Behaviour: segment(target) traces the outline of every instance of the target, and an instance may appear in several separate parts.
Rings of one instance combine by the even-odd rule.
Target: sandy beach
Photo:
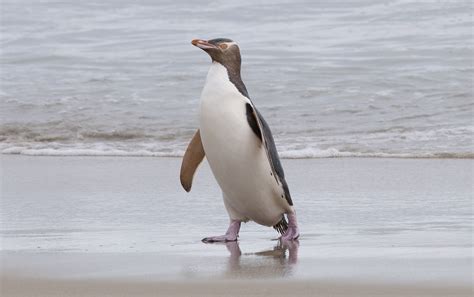
[[[390,285],[369,284],[365,285],[339,282],[325,283],[305,281],[254,281],[250,280],[220,281],[160,282],[131,282],[127,280],[105,281],[76,281],[21,279],[3,280],[4,287],[1,296],[140,296],[256,296],[361,296],[420,296],[471,296],[471,288],[455,286],[451,287],[442,285],[424,286]]]
[[[208,235],[220,234],[226,227],[227,219],[218,188],[206,163],[198,172],[192,192],[188,194],[181,190],[177,176],[180,162],[178,158],[64,157],[35,157],[2,155],[1,259],[2,296],[331,296],[470,296],[472,288],[472,160],[434,159],[329,159],[283,160],[301,223],[301,238],[297,244],[282,246],[274,240],[277,236],[274,230],[251,223],[243,225],[238,244],[202,244],[200,239]]]

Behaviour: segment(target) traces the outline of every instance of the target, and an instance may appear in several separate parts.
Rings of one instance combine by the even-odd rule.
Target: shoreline
[[[238,243],[204,245],[200,238],[221,233],[227,226],[228,220],[218,186],[207,163],[203,163],[196,175],[192,192],[186,193],[179,184],[180,158],[111,157],[66,157],[1,155],[2,196],[0,212],[0,271],[2,296],[222,296],[343,296],[470,296],[472,288],[472,195],[473,161],[454,159],[327,158],[313,159],[286,159],[282,161],[298,213],[301,236],[297,245],[281,246],[274,239],[277,235],[274,230],[251,222],[243,224]]]
[[[304,160],[337,159],[398,159],[402,160],[406,159],[423,160],[423,159],[430,160],[470,160],[474,160],[474,153],[466,153],[467,156],[451,156],[449,152],[446,155],[441,153],[440,156],[402,156],[396,155],[392,156],[388,155],[379,156],[375,155],[361,156],[332,156],[310,157],[279,157],[283,160]],[[12,153],[0,153],[0,156],[12,156],[35,157],[65,157],[69,158],[80,157],[85,157],[98,158],[102,157],[107,158],[178,158],[182,158],[185,154],[169,155],[151,155],[127,154],[73,154],[34,154]]]

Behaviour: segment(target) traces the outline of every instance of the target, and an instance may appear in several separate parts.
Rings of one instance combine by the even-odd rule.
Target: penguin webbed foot
[[[297,240],[299,237],[299,233],[298,226],[295,213],[289,213],[288,215],[287,213],[288,223],[288,228],[280,238],[280,241],[288,241]]]
[[[299,237],[299,232],[297,227],[288,227],[288,228],[282,236],[280,237],[280,241],[290,241],[297,240]]]
[[[206,237],[202,240],[203,243],[207,243],[226,242],[230,242],[237,241],[238,235],[240,230],[241,222],[240,220],[231,220],[227,231],[225,235]]]

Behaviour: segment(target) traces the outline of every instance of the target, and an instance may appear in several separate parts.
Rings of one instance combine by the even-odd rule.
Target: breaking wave
[[[50,122],[38,124],[8,124],[0,125],[0,153],[5,154],[14,154],[36,156],[131,156],[154,157],[182,157],[188,144],[195,130],[188,127],[153,126],[123,125],[121,128],[79,125],[71,122]],[[345,134],[334,134],[324,130],[295,131],[291,133],[275,135],[278,150],[281,158],[294,159],[352,157],[393,158],[474,158],[472,136],[474,132],[474,126],[459,126],[423,130],[405,129],[398,127],[382,130],[369,130],[351,131]]]
[[[62,123],[49,123],[41,125],[0,125],[0,153],[5,154],[14,154],[36,156],[130,156],[153,157],[179,157],[183,156],[188,143],[194,133],[194,129],[182,127],[146,128],[141,128],[137,126],[125,126],[118,129],[87,127]],[[353,157],[390,158],[474,158],[472,136],[474,132],[474,127],[470,126],[431,129],[427,130],[397,129],[362,131],[358,131],[346,134],[335,135],[322,131],[309,131],[275,135],[278,150],[281,158],[290,159]]]
[[[133,148],[115,147],[109,145],[96,146],[91,147],[59,147],[57,146],[53,148],[39,147],[15,146],[5,147],[1,149],[1,154],[13,154],[35,156],[111,156],[134,157],[182,157],[184,154],[184,148],[143,148],[146,146]],[[295,150],[280,150],[280,157],[283,159],[301,159],[324,158],[339,158],[343,157],[360,158],[455,158],[470,159],[474,158],[474,152],[411,152],[407,153],[389,152],[382,152],[342,151],[335,148],[322,149],[310,148]]]

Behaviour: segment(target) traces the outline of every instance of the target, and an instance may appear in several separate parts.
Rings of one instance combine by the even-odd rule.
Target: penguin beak
[[[195,46],[200,48],[204,50],[209,49],[217,49],[217,46],[216,46],[212,44],[208,43],[209,42],[204,40],[198,39],[193,39],[191,43]]]

